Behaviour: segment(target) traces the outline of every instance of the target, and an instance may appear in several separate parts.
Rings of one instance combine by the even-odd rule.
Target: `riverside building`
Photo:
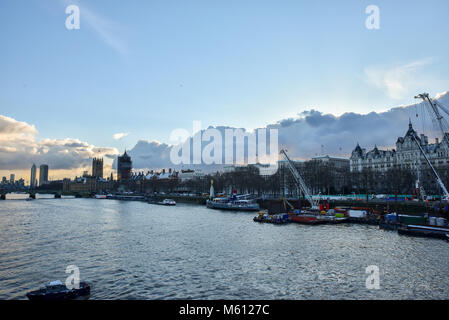
[[[423,134],[418,136],[410,121],[408,130],[404,137],[398,137],[396,144],[396,149],[386,150],[380,150],[376,145],[373,150],[367,152],[366,149],[362,149],[358,143],[356,147],[352,152],[350,159],[350,168],[351,172],[362,172],[364,168],[379,172],[385,172],[394,167],[404,169],[416,170],[427,165],[425,159],[413,138],[414,134],[417,138],[418,142],[434,167],[439,167],[449,164],[449,133],[445,133],[445,138],[441,142],[437,137],[434,144],[429,143],[428,137]]]

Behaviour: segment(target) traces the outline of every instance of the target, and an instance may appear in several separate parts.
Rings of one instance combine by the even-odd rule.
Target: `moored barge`
[[[446,241],[449,237],[449,228],[445,227],[422,226],[420,225],[405,225],[407,226],[402,226],[398,228],[398,234],[414,236],[423,237],[428,237],[442,239],[446,239]]]

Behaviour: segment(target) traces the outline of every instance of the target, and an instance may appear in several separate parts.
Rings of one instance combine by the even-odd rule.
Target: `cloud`
[[[117,133],[113,134],[113,139],[118,140],[119,140],[128,135],[130,134],[128,133]]]
[[[17,149],[13,147],[4,146],[0,146],[0,152],[6,153],[10,153],[18,151],[17,150]]]
[[[295,118],[284,119],[267,126],[267,129],[277,129],[279,137],[279,148],[286,148],[290,156],[295,159],[308,159],[322,153],[336,156],[349,157],[358,142],[363,147],[369,149],[375,146],[392,149],[395,145],[397,138],[404,135],[408,129],[409,118],[413,121],[415,128],[418,132],[422,131],[423,119],[416,117],[416,110],[422,107],[422,102],[408,106],[393,108],[388,111],[379,113],[373,112],[368,114],[346,113],[338,117],[330,114],[325,114],[315,110],[304,111]],[[158,169],[163,168],[199,168],[206,172],[218,170],[223,166],[213,165],[193,165],[175,166],[171,163],[169,155],[172,146],[163,143],[140,140],[133,149],[127,151],[132,159],[134,168],[144,170],[148,168]],[[449,107],[449,92],[438,95],[440,103]],[[434,129],[431,122],[425,124],[426,134],[430,134],[427,130]],[[215,127],[221,132],[228,127]]]
[[[394,108],[388,111],[379,113],[373,112],[368,114],[346,113],[338,117],[330,114],[324,114],[316,110],[302,111],[297,117],[281,120],[266,127],[268,129],[277,129],[279,137],[279,148],[286,148],[293,159],[309,159],[314,156],[322,153],[337,156],[344,156],[348,157],[358,142],[363,147],[368,149],[373,147],[394,148],[397,137],[404,135],[408,128],[408,123],[411,118],[417,131],[421,133],[424,119],[416,118],[416,112],[424,106],[423,102],[413,105]],[[37,130],[33,125],[0,115],[0,170],[21,169],[29,169],[32,163],[40,164],[47,163],[51,169],[67,170],[90,166],[92,157],[104,157],[112,161],[115,169],[118,150],[114,148],[94,146],[86,142],[71,138],[61,139],[50,139],[36,140]],[[141,140],[130,150],[126,150],[133,160],[133,168],[144,170],[149,169],[172,168],[178,169],[187,168],[201,169],[206,172],[210,172],[223,169],[223,165],[182,165],[174,166],[170,160],[170,152],[174,146],[156,141]],[[449,106],[449,91],[437,95],[439,102],[445,106]],[[213,127],[224,135],[224,130],[230,127]],[[424,125],[425,130],[434,128],[430,122]],[[203,143],[203,149],[209,143]],[[224,157],[224,148],[222,152]]]
[[[34,126],[27,123],[18,121],[12,118],[0,115],[0,170],[25,169],[30,168],[33,163],[40,164],[45,163],[49,165],[51,169],[75,169],[90,165],[92,157],[112,157],[118,154],[118,150],[114,148],[104,147],[98,147],[77,139],[68,138],[64,139],[43,139],[37,142],[36,137],[38,132]]]
[[[165,168],[170,161],[170,153],[171,147],[167,144],[154,141],[149,142],[145,140],[139,140],[133,148],[127,152],[132,158],[134,168],[142,169],[151,168]],[[116,168],[116,159],[114,159],[113,168]]]
[[[33,140],[35,135],[38,133],[34,125],[29,125],[28,123],[15,120],[15,119],[0,115],[0,142],[5,143],[10,139],[23,140]]]
[[[418,77],[418,73],[422,67],[432,63],[433,59],[431,58],[427,58],[425,59],[417,60],[410,63],[389,68],[381,67],[368,67],[364,70],[367,81],[378,88],[386,92],[389,97],[395,99],[401,99],[412,94],[410,93],[415,91],[427,82],[428,80]]]

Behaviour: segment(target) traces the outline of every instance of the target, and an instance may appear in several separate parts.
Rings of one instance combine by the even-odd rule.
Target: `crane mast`
[[[448,110],[439,104],[433,102],[430,98],[428,93],[423,93],[415,96],[416,99],[421,98],[424,102],[428,102],[430,104],[431,108],[435,115],[438,122],[438,124],[443,136],[443,142],[446,138],[449,146],[449,141],[447,136],[445,133],[442,120],[443,118],[439,111],[438,107],[440,107],[445,113],[449,114]],[[430,167],[434,175],[444,194],[444,200],[449,200],[449,194],[443,182],[435,169],[428,158],[423,149],[417,138],[416,133],[412,135],[413,139],[419,148],[421,153]]]
[[[436,117],[440,131],[441,131],[443,137],[443,141],[445,138],[447,139],[444,128],[442,120],[443,120],[443,117],[439,111],[439,108],[449,115],[448,110],[439,104],[433,102],[428,93],[424,93],[416,96],[415,95],[415,99],[417,99],[421,98],[424,102],[428,102],[430,105],[432,110]]]
[[[443,191],[443,192],[445,196],[445,200],[449,200],[449,194],[445,186],[434,167],[433,166],[422,148],[418,140],[417,139],[416,135],[412,135],[413,139],[419,147],[420,151],[428,164],[430,167],[436,178],[438,183]]]
[[[280,152],[284,157],[297,185],[303,193],[306,199],[310,204],[313,210],[314,209],[318,209],[318,206],[319,200],[314,200],[311,193],[304,180],[292,162],[289,158],[286,152],[283,148]]]

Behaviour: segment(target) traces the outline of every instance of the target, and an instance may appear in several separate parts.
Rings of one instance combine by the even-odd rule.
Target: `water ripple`
[[[201,206],[179,204],[174,208],[151,205],[139,202],[127,202],[85,199],[47,199],[34,201],[3,201],[0,210],[0,299],[24,299],[27,292],[55,279],[65,280],[67,265],[78,265],[81,277],[92,285],[91,299],[358,299],[447,299],[449,295],[449,280],[446,274],[449,269],[449,247],[445,241],[405,237],[370,226],[351,225],[317,226],[288,225],[284,226],[253,224],[251,213],[234,213],[209,210]],[[365,267],[376,264],[380,268],[381,290],[366,290]]]

